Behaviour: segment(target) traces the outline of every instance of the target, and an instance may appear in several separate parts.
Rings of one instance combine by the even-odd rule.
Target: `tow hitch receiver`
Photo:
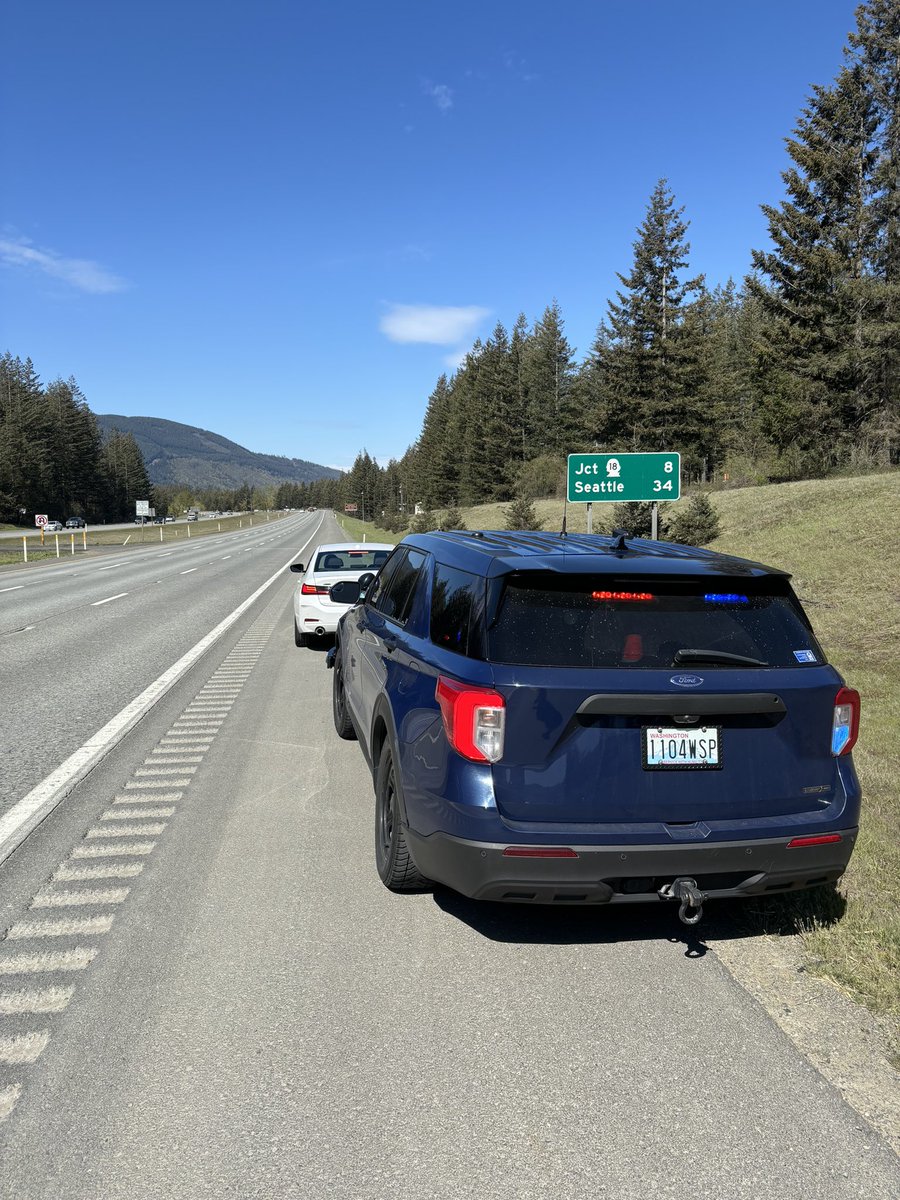
[[[672,899],[680,902],[678,916],[683,923],[690,926],[697,924],[701,920],[703,909],[703,903],[706,897],[699,889],[694,879],[685,877],[678,877],[670,884],[666,884],[658,890],[658,894],[661,899]]]

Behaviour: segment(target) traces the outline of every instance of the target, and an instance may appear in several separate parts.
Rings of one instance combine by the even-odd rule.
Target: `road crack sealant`
[[[54,1027],[84,981],[105,937],[112,931],[116,916],[133,896],[146,861],[177,822],[179,810],[190,802],[192,783],[282,616],[283,603],[272,601],[245,633],[117,793],[104,799],[98,816],[28,904],[26,913],[0,937],[0,1125],[9,1118],[25,1093],[29,1072],[49,1044]],[[214,709],[206,710],[205,701],[215,694]],[[74,972],[80,973],[77,983],[71,982]],[[227,699],[221,693],[227,683]]]

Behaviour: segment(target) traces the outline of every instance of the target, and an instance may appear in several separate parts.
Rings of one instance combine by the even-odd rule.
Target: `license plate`
[[[645,769],[721,769],[721,727],[678,728],[672,727],[645,727],[642,731],[642,761]]]

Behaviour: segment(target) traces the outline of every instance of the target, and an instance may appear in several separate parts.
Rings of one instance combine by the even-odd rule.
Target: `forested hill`
[[[217,434],[195,427],[159,418],[99,414],[97,418],[104,435],[113,430],[133,435],[143,455],[152,484],[182,483],[195,488],[236,488],[247,482],[253,488],[287,482],[302,483],[339,477],[340,471],[301,459],[255,453]]]

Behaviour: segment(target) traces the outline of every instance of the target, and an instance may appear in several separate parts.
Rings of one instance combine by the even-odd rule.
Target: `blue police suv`
[[[847,866],[857,834],[861,793],[851,756],[859,725],[859,696],[827,661],[785,572],[734,557],[664,542],[617,537],[467,531],[407,536],[376,577],[337,585],[354,604],[342,619],[328,664],[333,666],[333,712],[338,735],[359,740],[375,779],[375,863],[385,886],[402,892],[440,882],[470,897],[511,902],[587,904],[677,900],[684,920],[694,922],[705,899],[789,892],[837,880]]]

